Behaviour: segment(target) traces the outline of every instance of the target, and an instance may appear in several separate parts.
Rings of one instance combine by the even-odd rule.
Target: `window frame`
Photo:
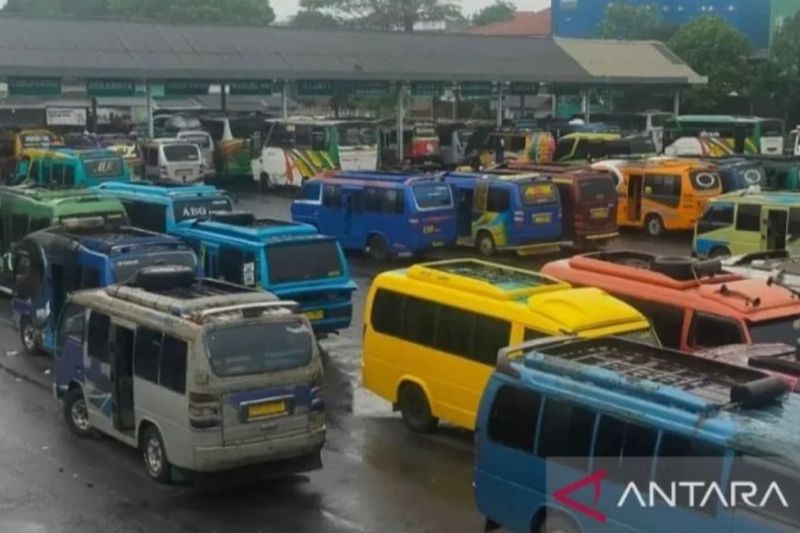
[[[747,337],[740,323],[733,319],[709,313],[694,311],[690,319],[687,341],[687,345],[693,348],[714,348],[719,346],[723,346],[731,344],[741,344],[746,342]],[[740,339],[738,343],[716,344],[712,346],[708,346],[696,343],[696,330],[698,320],[714,320],[735,327],[739,333]]]
[[[763,206],[759,204],[749,204],[737,203],[735,217],[735,230],[754,233],[761,233],[761,219]],[[747,227],[741,227],[745,224],[741,223],[740,217],[742,209],[749,210],[757,210],[755,217],[755,225],[752,224],[753,220],[752,219],[748,221]],[[751,218],[754,213],[750,213],[746,215]]]

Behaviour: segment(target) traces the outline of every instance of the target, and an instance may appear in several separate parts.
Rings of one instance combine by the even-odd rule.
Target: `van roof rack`
[[[509,361],[514,353],[527,353],[521,363],[526,368],[553,373],[656,402],[668,404],[692,412],[705,412],[734,407],[757,408],[779,401],[788,390],[788,386],[782,379],[770,376],[756,369],[734,366],[723,362],[687,355],[681,352],[614,337],[596,339],[568,340],[557,339],[552,342],[541,340],[502,350],[498,361]]]
[[[459,259],[413,265],[408,270],[408,276],[419,280],[447,286],[451,288],[482,295],[500,300],[516,300],[551,291],[570,289],[571,286],[554,278],[538,273],[475,259]]]
[[[704,278],[710,278],[722,281],[733,281],[742,278],[725,271],[720,260],[715,259],[703,260],[696,259],[686,256],[661,256],[654,254],[629,250],[616,250],[588,253],[575,257],[590,259],[655,273],[663,275],[677,282],[695,281],[699,282]]]

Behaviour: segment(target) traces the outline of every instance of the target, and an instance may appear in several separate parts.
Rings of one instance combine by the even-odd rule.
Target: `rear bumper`
[[[319,454],[325,440],[326,429],[324,425],[321,428],[312,432],[288,437],[270,439],[253,443],[228,446],[194,447],[194,463],[190,470],[197,472],[214,472],[234,469],[240,467],[264,464],[263,468],[279,470],[288,466],[302,466],[302,459],[316,456],[318,464]],[[303,471],[320,468],[321,464],[315,467]],[[304,470],[296,470],[292,473],[298,473]]]
[[[559,251],[563,243],[559,240],[554,242],[532,244],[517,246],[504,247],[502,250],[507,251],[513,251],[522,256],[539,254],[554,253]]]

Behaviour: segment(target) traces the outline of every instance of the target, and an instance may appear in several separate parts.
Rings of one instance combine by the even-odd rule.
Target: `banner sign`
[[[273,94],[273,80],[240,80],[229,83],[229,93],[232,95],[269,95]]]
[[[514,95],[535,95],[539,94],[540,87],[538,82],[511,82],[509,90],[509,94]]]
[[[136,96],[136,81],[127,79],[89,79],[86,83],[86,92],[89,97],[131,97]]]
[[[299,80],[297,83],[297,92],[299,96],[315,97],[334,96],[335,92],[334,82],[330,80]]]
[[[357,82],[353,82],[350,88],[351,95],[358,98],[379,98],[387,96],[390,91],[390,83],[381,81],[361,81]]]
[[[61,96],[61,82],[60,78],[34,78],[8,77],[7,82],[9,95],[14,96]]]
[[[164,90],[164,96],[194,96],[208,94],[209,90],[210,82],[201,80],[172,80],[163,82]]]
[[[491,82],[464,82],[460,84],[460,90],[461,98],[466,99],[484,99],[491,98],[493,90],[493,86]]]
[[[48,126],[86,126],[87,120],[87,113],[85,108],[54,108],[48,107],[46,110],[46,122]]]

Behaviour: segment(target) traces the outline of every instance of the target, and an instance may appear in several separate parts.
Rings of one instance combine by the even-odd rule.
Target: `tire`
[[[580,533],[580,530],[573,521],[559,514],[554,514],[545,517],[535,533]]]
[[[418,433],[428,433],[434,430],[438,424],[438,419],[432,415],[429,402],[427,397],[423,390],[417,385],[407,383],[401,386],[399,393],[399,406],[405,425],[411,430]]]
[[[23,317],[20,322],[20,341],[24,354],[31,356],[41,354],[41,348],[39,340],[39,334],[29,317]]]
[[[648,234],[652,237],[658,237],[662,236],[665,230],[663,219],[659,215],[651,214],[646,217],[645,222],[645,227]]]
[[[145,470],[151,478],[161,483],[168,483],[171,478],[171,466],[168,461],[166,450],[161,436],[157,428],[150,426],[145,429],[140,443]]]
[[[390,257],[390,250],[387,242],[381,235],[372,235],[368,241],[368,253],[371,258],[377,261],[387,261]]]
[[[88,412],[82,389],[77,387],[68,391],[64,399],[63,408],[63,412],[65,420],[69,428],[80,438],[88,438],[94,436],[94,431],[89,421]]]
[[[260,176],[259,185],[259,192],[263,192],[265,190],[270,190],[274,188],[270,178],[267,173],[262,172]]]
[[[708,255],[708,259],[714,259],[730,257],[732,252],[726,247],[715,247],[711,249]]]
[[[493,236],[488,231],[482,231],[478,233],[475,244],[477,253],[485,257],[491,257],[495,255],[497,251],[495,242]]]

